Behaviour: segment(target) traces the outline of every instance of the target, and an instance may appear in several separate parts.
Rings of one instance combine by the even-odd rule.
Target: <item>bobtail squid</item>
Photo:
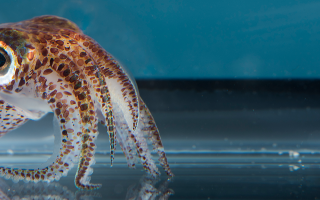
[[[75,179],[75,186],[80,189],[97,189],[102,185],[90,183],[90,176],[93,172],[94,156],[96,146],[95,141],[98,135],[97,124],[101,123],[105,124],[109,138],[110,145],[111,165],[113,161],[115,146],[117,141],[125,155],[129,167],[134,168],[136,159],[140,160],[145,170],[153,176],[157,176],[159,171],[152,158],[146,142],[152,143],[154,150],[159,154],[159,162],[169,176],[173,176],[167,160],[157,126],[149,110],[139,95],[137,86],[134,79],[125,68],[121,65],[95,41],[86,35],[72,22],[66,19],[54,16],[43,16],[15,23],[0,24],[0,113],[1,117],[0,136],[22,125],[29,119],[37,120],[49,112],[53,112],[59,124],[61,137],[59,153],[46,167],[30,169],[26,168],[13,168],[0,166],[0,175],[17,181],[21,180],[37,182],[59,180],[61,176],[65,176],[76,162],[78,167]]]

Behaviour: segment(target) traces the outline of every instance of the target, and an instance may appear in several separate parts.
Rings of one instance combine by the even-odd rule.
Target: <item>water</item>
[[[56,15],[67,18],[75,22],[83,32],[96,40],[108,51],[125,64],[136,78],[142,97],[150,109],[159,128],[168,160],[175,177],[170,180],[164,173],[157,179],[150,179],[138,164],[135,170],[127,168],[126,160],[118,145],[115,155],[114,166],[110,169],[109,141],[104,127],[100,125],[92,183],[101,183],[103,188],[93,191],[78,191],[74,185],[75,168],[58,181],[50,183],[17,183],[0,177],[0,199],[151,199],[319,199],[320,179],[320,131],[319,30],[318,22],[320,18],[319,12],[320,4],[317,0],[258,1],[254,0],[178,1],[148,1],[98,0],[89,2],[80,0],[63,0],[49,1],[33,0],[31,1],[5,1],[1,4],[3,8],[0,13],[0,23],[15,22],[42,15]],[[40,120],[30,122],[0,138],[0,164],[8,166],[39,166],[49,159],[54,149],[53,124],[53,115],[49,114]]]
[[[86,192],[87,191],[77,191],[73,184],[74,170],[66,177],[62,178],[59,182],[55,182],[48,184],[26,184],[22,182],[15,184],[10,181],[0,180],[0,186],[2,193],[13,199],[24,198],[35,196],[53,196],[62,198],[77,199],[138,199],[140,193],[148,186],[156,192],[160,193],[157,198],[163,197],[170,193],[169,199],[273,199],[313,199],[319,197],[319,179],[320,177],[319,168],[307,167],[304,169],[294,171],[290,171],[287,166],[263,165],[222,165],[224,164],[207,167],[196,167],[191,165],[183,167],[175,167],[173,164],[173,170],[176,176],[173,180],[167,181],[165,176],[161,176],[160,179],[152,182],[143,176],[143,172],[137,170],[133,171],[119,166],[113,168],[109,168],[105,166],[96,166],[92,181],[102,183],[104,187],[99,190]]]
[[[139,164],[135,170],[128,169],[124,155],[118,149],[115,155],[114,166],[110,169],[109,146],[108,138],[103,126],[99,127],[100,132],[97,143],[96,163],[94,167],[94,172],[91,179],[93,183],[102,183],[104,187],[95,191],[77,191],[74,185],[75,169],[71,170],[67,177],[62,177],[59,181],[48,184],[44,183],[27,183],[22,182],[14,183],[10,180],[1,179],[0,187],[3,194],[12,199],[18,199],[44,196],[53,198],[86,199],[130,199],[146,198],[146,190],[157,199],[312,199],[319,198],[318,191],[320,184],[320,129],[318,121],[320,114],[320,110],[317,104],[318,94],[312,91],[317,89],[317,82],[299,81],[286,81],[278,82],[278,90],[262,87],[260,81],[255,84],[262,90],[253,92],[248,85],[246,90],[239,90],[229,85],[249,84],[245,81],[232,82],[235,84],[215,84],[217,89],[211,89],[203,87],[192,90],[182,88],[171,82],[172,88],[168,89],[161,89],[157,81],[138,81],[142,96],[152,111],[159,128],[169,162],[175,176],[170,180],[161,169],[162,175],[157,179],[149,179]],[[53,150],[53,144],[52,113],[39,121],[30,121],[20,129],[14,130],[0,139],[0,163],[13,166],[21,164],[26,165],[41,164],[49,158]],[[301,91],[292,85],[303,85],[310,89]],[[190,86],[186,80],[182,86]],[[266,85],[271,85],[275,82],[269,81]],[[150,83],[154,89],[150,91]],[[220,87],[229,89],[221,90]],[[211,81],[206,82],[210,85]]]

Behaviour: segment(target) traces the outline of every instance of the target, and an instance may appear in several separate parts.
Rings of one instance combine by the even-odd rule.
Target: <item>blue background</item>
[[[213,78],[318,78],[320,74],[319,50],[320,46],[320,2],[316,0],[267,0],[263,1],[251,0],[179,0],[151,1],[139,0],[135,1],[119,0],[115,1],[93,0],[89,1],[81,0],[73,0],[69,1],[61,0],[50,1],[46,0],[16,1],[1,1],[0,23],[13,22],[24,20],[37,16],[48,14],[61,16],[69,19],[78,24],[84,33],[92,37],[130,69],[135,77],[140,79],[149,78],[190,78],[194,79]]]

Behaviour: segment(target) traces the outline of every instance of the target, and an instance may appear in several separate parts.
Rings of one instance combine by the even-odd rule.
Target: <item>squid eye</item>
[[[5,50],[1,49],[0,50],[0,76],[3,75],[4,75],[8,72],[11,61],[10,57],[9,56]]]

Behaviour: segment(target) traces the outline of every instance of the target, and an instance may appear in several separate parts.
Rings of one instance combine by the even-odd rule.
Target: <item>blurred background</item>
[[[88,2],[84,0],[57,0],[53,1],[41,0],[23,1],[13,0],[0,3],[3,8],[0,14],[0,23],[15,22],[42,15],[56,15],[67,18],[73,21],[88,35],[95,39],[106,49],[128,67],[136,78],[141,79],[156,78],[165,79],[172,78],[205,79],[222,78],[318,78],[320,74],[318,54],[320,44],[319,25],[320,13],[319,15],[320,2],[316,0],[272,0],[264,1],[246,0],[242,1],[236,0],[218,1],[202,0],[201,2],[176,0],[170,1],[145,1],[141,0],[131,1],[121,0],[113,1],[97,0]]]
[[[169,185],[176,193],[169,199],[233,199],[237,198],[308,199],[319,198],[318,192],[320,187],[320,102],[320,57],[320,2],[316,0],[270,0],[266,1],[246,0],[208,0],[194,1],[188,0],[156,1],[96,0],[92,1],[78,0],[40,0],[24,1],[12,0],[1,2],[0,23],[16,22],[42,15],[56,15],[69,19],[77,24],[83,32],[93,38],[130,70],[137,81],[141,96],[149,107],[158,125],[167,155],[176,177]],[[48,114],[41,121],[31,121],[0,139],[0,162],[7,165],[45,162],[52,155],[53,141],[52,114]],[[97,141],[96,166],[92,179],[107,185],[108,190],[99,191],[103,197],[125,198],[124,192],[127,188],[130,181],[142,184],[139,180],[143,173],[138,170],[127,169],[125,159],[120,149],[116,150],[115,167],[110,169],[108,138],[104,127],[100,125],[100,134]],[[74,191],[72,172],[66,179],[62,179],[59,183]]]

